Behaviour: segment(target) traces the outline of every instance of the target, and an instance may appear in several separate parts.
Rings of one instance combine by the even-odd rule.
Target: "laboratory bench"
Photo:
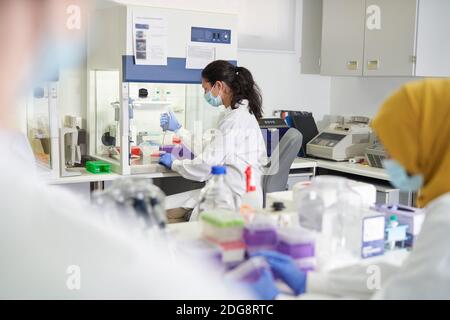
[[[387,181],[389,180],[387,175],[383,169],[374,168],[358,164],[351,164],[347,162],[338,162],[325,160],[302,158],[297,158],[291,166],[291,171],[304,170],[305,176],[315,176],[317,168],[325,169],[362,176]],[[40,176],[44,178],[47,183],[51,185],[59,185],[79,183],[99,182],[104,181],[112,181],[124,176],[116,173],[102,174],[94,174],[87,172],[84,168],[72,169],[81,173],[81,175],[72,177],[52,177],[42,172]],[[168,178],[180,176],[179,174],[166,169],[159,165],[154,165],[154,172],[138,174],[133,174],[132,177],[147,178]]]
[[[180,243],[184,243],[201,239],[201,224],[198,222],[192,222],[188,223],[181,223],[168,225],[168,232],[174,241]],[[381,263],[385,263],[400,267],[409,254],[409,251],[402,249],[386,253],[382,256],[374,257],[366,259],[362,259],[356,264],[364,266],[370,266],[377,265]],[[289,293],[289,289],[283,283],[279,282],[278,285],[281,292],[282,292],[277,299],[280,300],[324,300],[339,299],[339,297],[322,294],[305,294],[297,297]]]
[[[377,189],[377,202],[391,204],[395,204],[399,203],[407,205],[415,205],[415,195],[411,194],[404,194],[390,186],[388,174],[383,169],[375,168],[360,164],[352,164],[348,162],[339,162],[328,160],[309,158],[297,158],[292,164],[288,182],[289,189],[299,182],[308,181],[313,177],[319,175],[334,175],[346,177],[350,179],[373,184]],[[182,178],[179,174],[171,171],[158,164],[151,165],[151,171],[146,168],[145,173],[132,174],[132,177],[148,179],[153,179],[155,184],[162,188],[164,192],[168,195],[187,191],[191,188],[202,188],[204,184],[191,182]],[[105,182],[112,182],[124,176],[116,173],[104,174],[94,174],[87,172],[84,168],[74,169],[82,173],[81,175],[72,177],[61,177],[55,178],[48,174],[40,173],[40,176],[50,185],[63,185],[90,184],[90,191],[103,190],[105,186]]]
[[[44,179],[45,182],[50,185],[65,185],[85,183],[101,183],[115,180],[125,176],[116,173],[102,174],[93,174],[89,172],[84,168],[71,169],[71,171],[81,172],[81,175],[70,177],[54,177],[48,172],[41,170],[38,171],[39,176]],[[144,169],[145,173],[138,173],[129,176],[132,177],[147,179],[160,179],[181,177],[178,173],[169,170],[160,165],[155,164],[151,166],[152,168],[149,173],[148,167]],[[315,174],[316,162],[298,158],[294,162],[291,168],[292,171],[300,170],[305,171],[300,174],[310,179]]]

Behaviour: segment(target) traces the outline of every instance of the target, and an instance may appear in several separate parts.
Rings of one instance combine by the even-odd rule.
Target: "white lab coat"
[[[225,287],[218,276],[198,263],[177,256],[175,263],[168,256],[166,247],[139,237],[118,225],[109,225],[101,218],[101,214],[71,194],[61,189],[50,188],[34,177],[32,166],[25,166],[21,156],[11,149],[10,134],[0,133],[0,150],[2,150],[0,184],[0,299],[222,299],[246,297],[246,293]]]
[[[440,197],[426,207],[426,218],[420,235],[413,250],[401,266],[382,264],[377,265],[381,273],[381,290],[374,289],[370,290],[367,284],[369,277],[367,266],[356,266],[333,271],[326,274],[312,273],[308,275],[307,284],[307,292],[314,294],[327,294],[349,298],[367,299],[371,298],[378,299],[450,299],[450,193]]]
[[[263,197],[262,184],[263,168],[267,161],[267,153],[262,133],[256,118],[249,112],[247,100],[243,100],[241,104],[236,105],[235,109],[227,108],[222,114],[218,122],[217,129],[210,130],[205,133],[202,148],[194,143],[191,134],[185,130],[181,130],[177,132],[186,144],[191,146],[196,157],[194,160],[174,160],[172,169],[177,172],[183,177],[187,179],[202,182],[207,181],[211,176],[211,167],[218,165],[225,165],[227,168],[226,180],[236,197],[239,205],[240,205],[241,198],[246,191],[246,179],[245,172],[247,167],[251,165],[253,169],[253,174],[257,185],[258,203],[253,204],[258,208],[262,208]],[[194,208],[198,201],[197,197],[192,197],[182,206],[186,208]],[[199,196],[197,191],[194,195]],[[190,220],[195,220],[195,216]]]

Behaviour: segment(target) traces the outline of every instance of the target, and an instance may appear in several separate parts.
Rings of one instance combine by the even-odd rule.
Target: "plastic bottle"
[[[204,188],[202,189],[199,200],[199,215],[206,211],[222,210],[237,212],[236,199],[231,189],[225,180],[226,174],[226,167],[222,166],[214,166],[211,172],[213,176]]]
[[[390,218],[388,227],[394,229],[398,227],[399,225],[398,217],[396,215],[392,215]],[[396,241],[394,240],[395,241],[390,241],[389,246],[389,247],[391,251],[395,249],[396,247]]]
[[[299,191],[296,195],[297,208],[299,213],[300,221],[300,225],[305,228],[318,232],[320,235],[318,243],[318,261],[320,268],[326,269],[336,267],[343,262],[347,262],[360,257],[362,221],[363,216],[361,196],[352,190],[347,180],[339,177],[325,176],[319,176],[313,180],[310,186]]]
[[[252,220],[256,210],[261,209],[261,205],[259,204],[259,200],[257,192],[257,189],[253,173],[253,170],[251,166],[248,166],[245,172],[246,178],[246,193],[242,197],[240,209],[241,214],[242,214],[247,222],[249,222]]]

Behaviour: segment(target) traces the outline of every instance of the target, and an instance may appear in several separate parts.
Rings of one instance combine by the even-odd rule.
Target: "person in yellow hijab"
[[[404,86],[385,102],[372,124],[374,130],[380,139],[392,159],[386,162],[386,168],[390,174],[393,185],[405,191],[419,191],[413,189],[420,189],[418,200],[418,205],[423,208],[441,196],[450,192],[450,79],[432,79],[411,83]]]
[[[420,234],[411,253],[404,261],[391,261],[387,259],[385,263],[377,263],[369,268],[363,264],[357,264],[327,272],[311,272],[306,275],[299,271],[295,271],[295,263],[284,257],[268,256],[269,263],[274,270],[288,270],[290,282],[298,285],[289,285],[293,289],[301,287],[297,292],[324,295],[328,297],[340,297],[362,299],[450,299],[450,79],[444,80],[435,79],[410,83],[404,86],[385,102],[372,123],[373,128],[391,157],[384,163],[394,186],[406,191],[419,191],[419,205],[425,208],[426,217]]]

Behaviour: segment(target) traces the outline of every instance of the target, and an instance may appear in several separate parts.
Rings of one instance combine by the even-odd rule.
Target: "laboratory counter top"
[[[384,169],[376,168],[361,164],[354,164],[347,162],[349,161],[340,162],[329,160],[306,158],[305,157],[305,161],[315,161],[317,168],[319,168],[351,174],[380,180],[389,181],[389,177]]]
[[[114,181],[125,176],[120,174],[114,173],[94,174],[89,172],[84,168],[79,168],[71,170],[74,171],[81,173],[82,174],[74,176],[66,177],[57,177],[53,176],[49,173],[42,171],[38,171],[39,176],[43,178],[47,184],[52,185],[64,185],[69,184],[88,183],[103,182]],[[153,170],[156,172],[149,173],[145,173],[133,174],[132,177],[148,179],[168,178],[173,177],[178,177],[178,174],[165,169],[161,167],[159,170]]]
[[[387,181],[390,180],[385,170],[371,167],[359,164],[352,164],[348,162],[339,162],[327,160],[308,158],[297,158],[293,163],[290,170],[308,169],[312,169],[314,173],[317,168],[326,169],[375,179]],[[93,174],[87,171],[83,168],[71,169],[81,173],[81,175],[70,177],[53,177],[50,173],[40,170],[39,169],[39,174],[49,185],[57,185],[85,183],[112,181],[124,176],[116,173],[102,174]],[[151,171],[147,168],[141,172],[138,170],[131,175],[134,177],[153,179],[179,177],[178,173],[170,171],[159,165],[156,164],[151,166]]]

